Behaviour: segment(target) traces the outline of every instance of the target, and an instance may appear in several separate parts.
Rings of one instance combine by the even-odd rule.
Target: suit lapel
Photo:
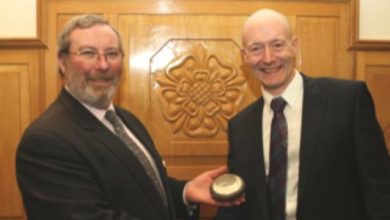
[[[119,116],[125,124],[130,131],[134,134],[146,149],[149,153],[155,162],[157,168],[165,191],[167,195],[167,199],[170,200],[170,191],[165,174],[165,171],[161,165],[161,160],[159,154],[153,146],[153,144],[149,138],[142,134],[141,130],[144,128],[137,127],[137,123],[135,123],[134,118],[128,117],[127,118],[128,114],[123,113],[123,111],[119,109],[116,109]],[[150,178],[146,173],[136,157],[131,154],[134,158],[133,162],[135,161],[139,167],[134,170],[138,171],[136,172],[140,178],[140,182],[144,187],[145,193],[148,193],[150,197],[158,208],[162,211],[167,210],[163,205],[162,200]],[[171,205],[173,204],[172,200],[167,202]],[[172,210],[172,207],[168,207]],[[153,188],[153,190],[150,189]]]
[[[159,195],[150,179],[144,171],[144,169],[137,159],[129,150],[126,145],[107,128],[79,102],[74,98],[65,90],[63,89],[60,95],[59,100],[64,106],[75,118],[86,131],[91,133],[91,135],[103,145],[119,159],[128,169],[143,190],[144,193],[149,197],[151,202],[161,214],[164,218],[161,219],[169,219],[167,210],[164,206]],[[143,137],[140,137],[135,131],[135,134],[144,144]],[[145,146],[151,153],[150,146]],[[155,158],[154,151],[151,155]],[[124,121],[128,126],[129,122]],[[134,131],[130,126],[129,128]]]
[[[249,165],[248,167],[259,168],[255,175],[252,174],[254,179],[256,192],[256,196],[259,200],[259,204],[265,204],[260,206],[256,207],[262,210],[258,212],[262,214],[261,219],[268,219],[268,212],[267,189],[267,183],[264,163],[264,159],[262,123],[262,114],[264,103],[263,98],[260,98],[254,108],[249,119],[248,124],[252,124],[254,126],[246,126],[246,132],[248,136],[248,140],[255,140],[250,144],[248,153],[252,158],[248,159]],[[251,170],[247,172],[252,172]]]
[[[139,163],[137,158],[133,155],[125,144],[116,136],[111,132],[104,127],[100,128],[97,128],[93,133],[96,139],[98,140],[106,147],[127,167],[129,171],[134,177],[136,181],[143,190],[143,191],[150,199],[151,203],[155,205],[156,209],[160,211],[163,216],[167,215],[166,209],[163,204],[161,200],[160,196],[156,190],[154,185],[144,170],[143,166]]]
[[[300,157],[299,185],[298,194],[298,205],[299,207],[304,195],[306,186],[308,182],[313,160],[315,160],[314,154],[316,149],[318,145],[318,138],[323,122],[323,115],[325,110],[326,104],[326,96],[324,92],[316,85],[314,80],[306,77],[304,77],[304,93],[303,104],[301,136]]]
[[[97,129],[94,133],[96,138],[100,140],[109,150],[119,158],[128,169],[133,176],[136,181],[143,190],[144,193],[149,197],[150,201],[163,216],[167,217],[168,214],[167,209],[163,204],[161,198],[156,189],[150,178],[146,173],[142,165],[134,155],[122,141],[104,126],[101,126],[102,129]],[[135,136],[143,143],[142,138],[135,132]],[[150,152],[150,147],[145,145],[146,149]],[[126,127],[130,123],[124,120]],[[133,133],[135,131],[130,127],[128,127]],[[101,135],[104,133],[106,135]]]

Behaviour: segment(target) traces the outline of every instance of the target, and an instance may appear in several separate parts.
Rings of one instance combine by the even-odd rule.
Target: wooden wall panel
[[[200,156],[211,156],[226,155],[226,123],[227,119],[258,96],[247,90],[245,80],[248,80],[241,68],[240,45],[240,29],[244,18],[240,16],[159,16],[129,15],[120,17],[119,21],[120,29],[124,37],[129,61],[127,77],[123,81],[122,88],[120,101],[122,105],[134,110],[137,115],[151,120],[146,120],[161,154],[166,157],[171,157],[168,163],[180,161],[179,157]],[[221,91],[211,90],[215,86],[220,86]],[[180,99],[185,99],[182,104],[174,104]],[[231,99],[222,106],[222,100]],[[190,92],[195,89],[199,89],[197,94]],[[207,99],[211,96],[215,96],[215,99]],[[226,23],[230,23],[229,27],[225,27]],[[169,98],[170,94],[176,97]],[[192,162],[186,159],[187,164]]]
[[[301,47],[299,61],[298,59],[299,68],[306,74],[313,76],[327,76],[341,78],[353,79],[354,77],[351,58],[352,53],[347,51],[348,45],[348,32],[344,30],[347,18],[341,13],[339,14],[324,16],[297,16],[296,21],[296,31]]]
[[[338,17],[297,17],[297,34],[301,45],[301,54],[300,59],[302,71],[307,74],[321,76],[338,76],[337,65],[337,55],[339,51],[338,46],[338,38],[339,34],[338,29],[339,25],[339,21]],[[314,57],[316,59],[309,59]]]
[[[29,94],[30,88],[29,83],[28,66],[23,64],[17,64],[13,65],[5,64],[0,64],[0,115],[2,115],[2,123],[0,123],[0,168],[0,203],[2,204],[0,207],[0,220],[4,217],[11,217],[15,219],[23,219],[24,213],[20,194],[16,184],[15,165],[15,157],[16,147],[23,131],[30,121]]]
[[[40,114],[44,107],[42,76],[43,58],[43,54],[41,49],[8,49],[0,51],[0,113],[2,115],[0,126],[0,220],[20,220],[25,219],[24,211],[20,194],[17,185],[15,171],[15,152],[21,136],[25,129],[31,121]]]

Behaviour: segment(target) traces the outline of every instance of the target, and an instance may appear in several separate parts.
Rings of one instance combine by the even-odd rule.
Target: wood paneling
[[[347,17],[342,13],[339,14],[315,16],[297,16],[296,21],[296,32],[300,43],[301,53],[298,61],[299,67],[306,74],[313,76],[327,76],[341,78],[353,79],[354,77],[353,70],[352,53],[348,52],[347,49],[349,44],[348,40],[348,34],[345,30],[348,26]]]
[[[168,157],[220,155],[226,153],[226,121],[243,106],[257,97],[246,89],[246,79],[240,65],[241,61],[239,43],[239,39],[241,24],[244,18],[240,16],[191,16],[175,15],[169,16],[129,15],[119,17],[120,30],[124,37],[129,61],[128,68],[128,75],[123,81],[121,92],[120,104],[132,110],[147,123],[161,154]],[[230,24],[227,28],[226,23]]]
[[[41,61],[43,57],[41,51],[33,49],[17,50],[0,50],[0,113],[2,116],[0,126],[0,202],[0,220],[17,219],[24,219],[24,212],[21,197],[16,183],[15,166],[15,154],[17,145],[24,130],[28,125],[44,108],[42,96],[43,91],[39,85],[42,85],[41,68],[43,64]]]
[[[303,70],[311,75],[330,76],[337,76],[338,74],[336,62],[337,62],[337,52],[339,51],[337,42],[339,34],[338,29],[339,25],[339,21],[338,17],[297,17],[297,32],[302,46],[301,47],[301,66]],[[317,59],[310,59],[310,57],[314,57]]]
[[[0,115],[2,115],[2,122],[0,125],[0,159],[0,178],[0,201],[2,201],[2,205],[0,207],[0,216],[11,216],[16,218],[14,219],[22,219],[24,214],[19,191],[16,184],[15,167],[15,157],[16,147],[19,141],[20,136],[30,121],[29,104],[29,93],[28,66],[21,64],[10,65],[8,64],[0,64]]]

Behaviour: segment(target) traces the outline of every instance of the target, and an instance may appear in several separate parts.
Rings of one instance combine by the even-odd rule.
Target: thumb
[[[228,171],[228,170],[227,166],[222,166],[220,167],[219,167],[209,171],[210,178],[211,176],[212,178],[213,179],[214,179],[223,174],[227,173]]]

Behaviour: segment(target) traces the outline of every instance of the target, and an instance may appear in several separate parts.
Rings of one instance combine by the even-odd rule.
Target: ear
[[[61,55],[57,56],[57,62],[58,68],[60,72],[61,75],[64,75],[66,72],[66,68],[64,55]]]
[[[246,51],[244,48],[242,48],[240,49],[241,55],[241,56],[244,62],[247,63],[248,61],[248,59]]]
[[[298,52],[299,46],[299,42],[297,37],[293,37],[292,41],[291,42],[294,53],[297,54]]]

